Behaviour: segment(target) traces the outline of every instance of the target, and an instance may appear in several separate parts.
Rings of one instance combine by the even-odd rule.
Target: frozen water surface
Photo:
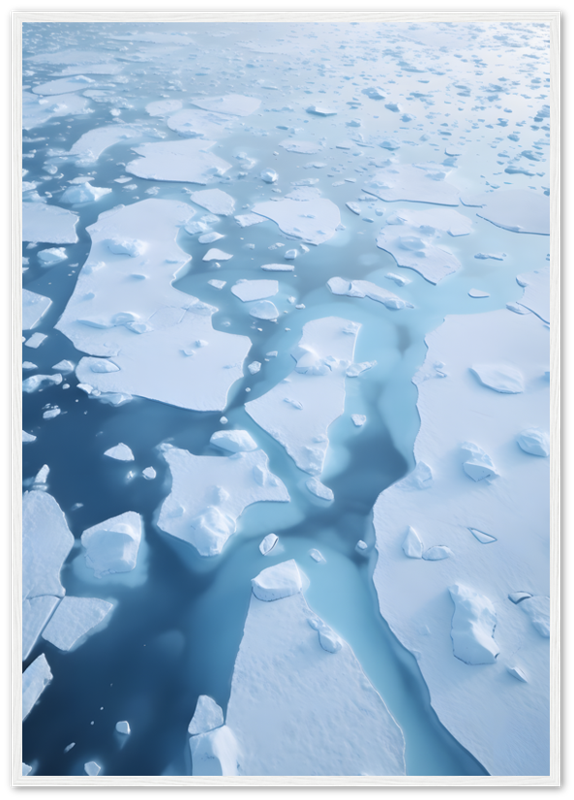
[[[23,423],[24,543],[23,656],[25,717],[22,759],[34,776],[278,774],[541,775],[548,773],[548,582],[549,71],[547,26],[520,20],[484,26],[421,22],[403,23],[33,23],[24,24],[23,155],[24,178],[23,321],[27,351]],[[122,443],[134,460],[102,457]]]

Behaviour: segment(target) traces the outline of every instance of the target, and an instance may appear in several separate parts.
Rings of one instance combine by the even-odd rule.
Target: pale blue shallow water
[[[199,694],[209,694],[225,708],[250,596],[250,578],[278,559],[295,558],[310,579],[307,601],[348,642],[404,732],[408,775],[481,775],[486,771],[441,725],[431,707],[427,689],[414,657],[402,647],[381,617],[371,577],[376,560],[370,510],[379,494],[413,467],[413,445],[419,424],[412,376],[425,357],[424,337],[448,315],[498,309],[523,295],[514,276],[545,264],[548,237],[510,233],[476,217],[472,208],[457,209],[474,220],[473,234],[447,242],[462,263],[462,269],[434,287],[413,270],[399,270],[392,256],[375,247],[376,231],[392,210],[417,204],[364,201],[366,214],[356,217],[344,204],[360,195],[360,180],[373,170],[363,148],[314,156],[289,154],[277,146],[288,133],[276,125],[305,127],[300,138],[325,137],[328,146],[342,138],[319,118],[304,119],[281,97],[263,104],[273,110],[244,123],[260,132],[238,132],[223,139],[217,153],[234,164],[229,185],[220,186],[234,195],[238,212],[270,193],[256,177],[262,167],[273,167],[281,175],[277,187],[287,193],[293,180],[318,178],[322,194],[339,205],[345,229],[295,262],[295,273],[263,274],[259,264],[282,260],[281,250],[268,250],[276,242],[292,243],[271,221],[244,230],[225,217],[214,228],[227,236],[220,244],[235,257],[216,270],[200,260],[206,248],[182,231],[177,243],[192,256],[189,272],[175,283],[176,287],[218,307],[214,328],[251,337],[249,359],[264,362],[261,372],[238,381],[231,389],[226,413],[230,426],[247,429],[269,456],[271,470],[287,484],[291,504],[262,503],[247,509],[222,555],[206,561],[187,545],[161,532],[155,524],[158,508],[169,491],[169,476],[156,447],[166,440],[195,454],[210,453],[209,436],[220,427],[221,413],[193,412],[138,398],[120,408],[99,404],[80,391],[72,373],[68,389],[54,386],[24,398],[24,429],[39,436],[35,443],[24,448],[23,478],[32,478],[44,463],[50,466],[49,489],[66,514],[75,537],[95,523],[132,509],[144,516],[147,551],[141,569],[143,583],[131,586],[128,579],[94,585],[77,567],[78,547],[71,553],[61,577],[69,595],[113,598],[118,603],[107,629],[92,636],[75,652],[61,653],[49,644],[37,644],[25,666],[44,649],[55,678],[24,725],[23,756],[39,775],[80,775],[87,760],[96,759],[107,775],[189,774],[186,730]],[[257,426],[243,409],[243,403],[265,393],[294,368],[289,352],[307,321],[334,314],[362,323],[355,360],[378,362],[373,369],[347,383],[346,413],[330,429],[331,444],[322,480],[334,490],[336,501],[327,507],[304,488],[303,475],[276,441]],[[133,155],[129,144],[117,144],[88,169],[96,186],[113,186],[113,193],[80,209],[79,243],[66,247],[69,267],[39,268],[34,249],[23,249],[30,262],[23,285],[53,299],[53,306],[36,329],[50,334],[38,350],[23,349],[23,359],[33,361],[44,374],[62,357],[77,361],[82,356],[65,336],[52,328],[63,310],[91,244],[85,229],[106,209],[146,198],[145,189],[157,185],[159,197],[183,199],[182,184],[133,179],[133,192],[113,182]],[[198,62],[213,66],[209,74],[193,71],[193,93],[247,92],[254,85],[250,76],[233,70],[233,53],[242,39],[271,36],[273,29],[251,25],[220,39],[206,37]],[[33,158],[24,159],[28,181],[43,176],[44,157],[49,147],[68,148],[86,131],[111,121],[107,105],[93,103],[94,112],[85,118],[60,118],[27,133],[24,151],[37,150]],[[254,325],[243,304],[229,292],[229,286],[239,278],[273,277],[306,308],[290,310],[275,324]],[[147,120],[144,104],[165,95],[190,100],[168,84],[175,77],[136,62],[125,69],[131,81],[114,86],[135,107],[121,111],[123,121]],[[370,300],[333,296],[325,285],[332,275],[372,280],[413,303],[415,309],[393,312]],[[61,48],[120,47],[105,38],[112,28],[69,24]],[[49,48],[54,29],[45,24],[26,29],[25,56]],[[61,166],[62,177],[41,183],[55,204],[66,180],[87,172],[70,162]],[[120,440],[132,448],[136,462],[113,462],[101,454]],[[272,530],[280,535],[281,549],[265,560],[257,550],[261,538]],[[234,156],[241,151],[259,160],[252,174],[239,179]],[[418,160],[444,159],[434,143],[413,145]],[[35,65],[34,83],[51,79],[59,68]],[[119,719],[129,719],[133,734],[125,741],[113,731]],[[504,262],[475,260],[479,251],[508,253]],[[64,413],[52,420],[42,420],[42,408],[56,402]],[[406,287],[397,287],[383,275],[398,271],[412,280]],[[352,103],[355,90],[351,78],[336,103]],[[137,473],[147,466],[156,467],[158,479],[147,483]],[[368,422],[360,429],[351,424],[350,413],[366,414]],[[468,297],[469,288],[487,289],[491,297],[478,300]],[[159,120],[151,121],[169,140],[180,138]],[[370,546],[368,559],[358,555],[354,548],[360,538]],[[468,163],[461,159],[462,172],[484,189]],[[327,561],[317,565],[307,554],[315,546]],[[222,292],[207,284],[214,277],[229,282]],[[490,145],[483,144],[476,157],[488,162]],[[372,158],[383,161],[389,154],[379,148]],[[328,166],[305,168],[311,162],[329,160]],[[378,124],[372,119],[363,133],[374,133]],[[129,44],[125,53],[138,52],[144,45]],[[528,185],[529,178],[519,175],[515,185]],[[223,75],[221,46],[229,63]],[[279,350],[277,358],[263,360],[271,350]],[[331,185],[346,176],[357,181]],[[380,110],[385,126],[391,113]]]

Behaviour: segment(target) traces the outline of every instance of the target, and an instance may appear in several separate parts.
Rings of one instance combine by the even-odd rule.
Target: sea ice
[[[544,457],[548,457],[550,452],[550,446],[548,434],[537,428],[529,428],[521,432],[517,438],[517,442],[523,451],[532,455]]]
[[[258,445],[247,431],[241,430],[227,430],[215,432],[210,439],[211,444],[229,453],[250,452],[258,449]]]
[[[523,376],[517,368],[510,365],[498,364],[490,365],[473,365],[470,369],[483,385],[496,391],[502,393],[520,393],[524,391],[524,381]]]
[[[282,263],[283,264],[266,264],[261,266],[261,269],[268,271],[286,272],[290,272],[294,271],[294,265]]]
[[[279,312],[274,303],[268,300],[261,300],[249,308],[249,314],[257,319],[275,321],[279,316]]]
[[[388,225],[405,224],[417,228],[430,228],[447,233],[451,236],[456,237],[471,234],[473,227],[473,223],[471,219],[458,211],[445,207],[433,207],[429,208],[399,209],[386,219]]]
[[[455,584],[448,588],[456,610],[453,615],[451,633],[454,655],[462,661],[470,665],[494,663],[499,653],[500,649],[494,639],[494,633],[497,622],[496,612],[491,600],[462,584]]]
[[[435,284],[447,276],[457,271],[461,265],[457,257],[449,250],[441,246],[436,246],[435,241],[441,235],[435,228],[427,227],[417,227],[406,225],[386,225],[379,233],[377,237],[377,246],[389,253],[395,258],[398,266],[410,268],[416,270],[429,282]]]
[[[199,734],[206,733],[219,727],[224,724],[224,716],[221,707],[210,697],[206,695],[200,695],[198,698],[196,708],[192,719],[188,727],[189,734],[193,736]]]
[[[288,391],[284,383],[279,383],[264,395],[245,404],[245,409],[258,424],[284,446],[299,468],[313,475],[321,474],[329,441],[327,434],[329,426],[344,412],[346,370],[353,360],[356,336],[361,326],[336,317],[327,317],[304,324],[302,338],[291,354],[298,364],[289,376]],[[286,398],[299,404],[299,408],[291,402],[285,402]]]
[[[415,558],[419,559],[423,557],[424,546],[416,531],[410,526],[409,527],[402,543],[402,548],[405,555],[410,558]]]
[[[96,82],[83,74],[56,79],[33,87],[32,92],[36,94],[45,95],[61,95],[72,92],[84,91]]]
[[[257,111],[261,104],[260,100],[256,98],[237,94],[230,94],[228,95],[213,97],[193,97],[192,103],[199,108],[209,111],[240,117],[248,116]]]
[[[519,305],[533,312],[545,322],[550,324],[550,288],[549,269],[546,264],[544,267],[534,271],[517,277],[517,281],[520,285],[525,287],[524,295],[518,302]]]
[[[92,112],[91,104],[87,98],[73,94],[59,95],[48,98],[39,96],[27,91],[22,91],[22,126],[24,130],[28,130],[45,125],[48,121],[54,117],[87,115]]]
[[[253,594],[233,674],[226,724],[235,735],[239,748],[239,775],[251,776],[326,775],[405,775],[403,735],[380,697],[363,672],[351,648],[310,609],[303,595],[299,571],[295,562],[289,561],[265,570],[253,582]],[[261,590],[262,585],[278,588],[282,598],[269,603],[273,588]],[[266,600],[257,599],[262,590]]]
[[[312,142],[289,139],[286,139],[279,143],[281,147],[290,152],[302,154],[315,154],[321,150],[321,146]]]
[[[32,329],[37,326],[41,319],[52,304],[51,299],[42,295],[32,292],[25,288],[22,288],[22,327],[23,331]]]
[[[135,512],[131,511],[106,520],[87,529],[82,533],[81,542],[86,551],[85,557],[88,568],[92,569],[97,579],[109,574],[128,572],[136,567],[138,553],[142,535],[142,517]]]
[[[352,414],[351,417],[353,424],[357,427],[361,427],[366,423],[367,419],[365,415],[356,414]]]
[[[68,258],[66,251],[62,248],[48,248],[38,252],[38,259],[43,267],[49,267],[62,262]]]
[[[190,193],[190,199],[195,203],[215,214],[226,216],[232,215],[235,208],[235,199],[222,190],[216,188],[197,191]]]
[[[220,553],[229,537],[235,533],[237,521],[247,506],[260,501],[289,501],[289,495],[283,483],[268,470],[268,456],[260,449],[224,457],[198,456],[169,445],[161,445],[161,451],[170,469],[172,480],[171,492],[161,506],[158,525],[162,530],[194,546],[202,556],[214,556]]]
[[[26,719],[48,684],[51,682],[53,676],[46,658],[42,652],[27,668],[22,675],[22,721]]]
[[[91,777],[99,775],[101,771],[101,766],[94,761],[84,763],[84,770],[87,775]]]
[[[429,548],[422,553],[422,558],[427,561],[439,561],[444,559],[449,558],[452,552],[448,547],[441,545],[436,545]]]
[[[244,302],[253,301],[267,298],[276,295],[279,289],[278,281],[274,280],[248,280],[242,279],[230,288],[232,293]]]
[[[153,467],[146,467],[142,472],[143,477],[147,480],[154,480],[157,474],[156,471]]]
[[[189,741],[194,776],[233,776],[238,774],[239,751],[235,736],[228,726],[224,725],[206,733],[192,736]]]
[[[79,218],[76,213],[58,206],[41,203],[22,203],[22,240],[30,242],[47,242],[57,244],[76,243],[78,239],[75,228],[77,222]]]
[[[60,598],[52,595],[42,595],[37,597],[27,598],[23,600],[22,620],[22,660],[26,660],[30,654],[43,629],[47,623],[54,609],[60,600]]]
[[[489,293],[482,290],[476,289],[474,288],[469,290],[468,295],[473,298],[486,298],[490,296],[490,294]]]
[[[520,609],[528,616],[534,628],[543,638],[550,638],[550,602],[548,596],[532,596],[522,600],[519,604]]]
[[[68,204],[76,205],[93,202],[110,193],[112,189],[101,187],[95,187],[86,182],[79,185],[73,185],[67,188],[61,197],[61,202]]]
[[[303,187],[294,191],[282,199],[256,203],[253,207],[253,212],[274,221],[284,233],[309,243],[318,245],[333,237],[341,222],[339,209],[331,200],[320,197],[318,191],[308,187]]]
[[[254,361],[247,365],[247,368],[250,374],[257,374],[261,369],[262,364],[258,361]]]
[[[151,116],[156,116],[163,117],[174,113],[182,108],[182,101],[171,99],[166,100],[161,100],[148,103],[145,107],[146,112]]]
[[[134,461],[134,456],[132,450],[128,446],[123,443],[119,443],[119,444],[110,448],[104,452],[104,455],[117,460],[124,461]]]
[[[187,139],[181,140],[145,143],[132,149],[141,157],[128,163],[125,169],[129,173],[150,180],[174,181],[201,184],[211,183],[214,179],[223,175],[232,165],[210,152],[215,142],[202,139]]]
[[[43,631],[42,637],[63,651],[69,651],[77,641],[87,634],[108,616],[113,607],[112,603],[97,598],[75,597],[66,596],[60,603]]]
[[[202,259],[204,262],[215,261],[226,261],[232,258],[234,256],[216,248],[210,248],[205,254]]]
[[[74,536],[70,531],[63,513],[54,498],[45,491],[32,490],[23,494],[22,507],[22,563],[23,599],[31,599],[43,596],[64,597],[65,591],[60,581],[60,570],[74,544]]]
[[[34,442],[37,438],[36,436],[26,432],[27,431],[22,431],[22,442],[25,443],[29,443]]]
[[[329,501],[334,500],[334,495],[332,490],[316,478],[312,477],[306,480],[306,487],[311,493],[322,499]]]
[[[365,191],[387,202],[398,201],[410,201],[432,203],[440,205],[453,206],[459,206],[459,190],[444,179],[449,172],[443,172],[444,168],[426,168],[426,165],[417,165],[408,164],[389,166],[374,175],[373,179],[364,187]]]
[[[549,197],[530,190],[515,189],[495,191],[478,195],[462,195],[463,205],[480,208],[475,213],[497,226],[517,233],[550,234],[550,212]]]
[[[381,303],[386,307],[395,310],[415,307],[411,304],[389,291],[369,281],[361,280],[350,281],[346,279],[338,277],[334,277],[327,280],[327,285],[333,294],[338,295],[344,295],[361,298],[366,297]]]
[[[36,349],[46,340],[47,334],[35,332],[25,341],[24,345],[29,348]],[[54,382],[59,382],[58,380]]]
[[[277,535],[273,533],[270,533],[262,540],[259,546],[260,553],[265,556],[269,554],[273,550],[279,539]]]
[[[115,730],[119,733],[125,735],[129,735],[131,732],[130,726],[128,721],[119,721],[116,723]]]
[[[22,390],[26,393],[31,393],[44,388],[49,384],[58,385],[62,383],[63,379],[61,374],[58,373],[53,375],[47,375],[37,374],[25,379],[22,383]]]
[[[489,455],[481,448],[477,445],[471,442],[466,442],[461,445],[463,456],[463,468],[466,474],[475,481],[488,480],[499,475]]]
[[[67,159],[72,158],[80,164],[89,165],[95,163],[106,149],[120,142],[141,138],[146,132],[145,128],[133,125],[114,124],[91,129],[82,135],[73,145],[67,153],[60,156]]]

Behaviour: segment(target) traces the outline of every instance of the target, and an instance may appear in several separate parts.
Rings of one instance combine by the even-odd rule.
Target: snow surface
[[[22,330],[29,330],[36,327],[52,303],[51,299],[42,295],[32,292],[25,288],[22,288]]]
[[[94,571],[95,577],[100,578],[108,574],[121,573],[131,571],[136,567],[139,548],[142,536],[142,517],[135,512],[130,511],[106,520],[87,529],[82,533],[81,542],[86,551],[85,556],[87,566]]]
[[[211,183],[215,178],[225,174],[232,165],[210,152],[215,142],[202,139],[188,139],[181,141],[170,141],[146,143],[133,148],[140,158],[128,163],[126,167],[126,172],[150,180],[172,181],[201,184]]]
[[[62,248],[48,248],[38,252],[38,259],[43,267],[48,267],[62,262],[67,259],[66,251]]]
[[[79,163],[89,165],[95,163],[106,149],[120,142],[141,138],[146,130],[136,125],[115,124],[93,128],[82,135],[62,158],[72,158]]]
[[[288,561],[265,570],[256,578],[243,636],[233,674],[226,724],[234,734],[239,747],[238,775],[405,775],[403,735],[379,695],[367,679],[349,645],[341,640],[311,611],[299,587],[273,602],[258,599],[256,593],[261,584],[282,586],[286,569],[293,576],[300,573],[295,562]]]
[[[239,281],[231,287],[231,292],[244,302],[254,301],[270,297],[276,295],[279,289],[278,281],[274,280],[248,280],[244,279]]]
[[[320,244],[332,238],[341,222],[339,209],[331,200],[319,197],[319,191],[311,187],[303,187],[292,192],[283,199],[261,202],[255,204],[252,209],[254,213],[273,220],[283,232],[312,244]]]
[[[79,218],[76,213],[58,206],[34,202],[27,202],[22,204],[22,235],[23,241],[34,242],[47,242],[57,244],[63,244],[74,243],[78,241],[75,227]]]
[[[238,761],[239,757],[238,746],[234,735],[228,726],[224,725],[209,732],[192,736],[189,741],[192,760],[193,776],[233,776],[238,775]]]
[[[194,97],[192,101],[196,107],[206,110],[241,117],[248,116],[257,111],[261,104],[260,100],[256,98],[237,94],[229,94],[229,95],[210,97]]]
[[[92,239],[92,247],[67,306],[56,327],[69,338],[77,349],[97,358],[82,358],[75,370],[79,381],[104,393],[120,393],[140,396],[195,410],[220,410],[226,407],[228,388],[243,375],[243,361],[251,346],[249,338],[213,330],[210,317],[218,310],[173,287],[172,282],[190,259],[175,243],[179,229],[194,213],[192,207],[182,202],[152,198],[101,214],[97,222],[87,229]],[[133,256],[111,252],[109,242],[118,240],[145,243],[144,252]],[[197,340],[207,342],[208,346],[196,347]]]
[[[264,395],[245,404],[245,409],[255,422],[282,444],[300,469],[313,475],[319,475],[322,470],[329,442],[327,434],[329,426],[344,412],[346,370],[353,360],[356,337],[361,325],[336,317],[327,317],[304,324],[302,337],[292,353],[297,363],[295,369],[288,377],[288,382],[279,383]]]
[[[232,215],[235,207],[235,201],[233,197],[227,193],[217,188],[192,192],[189,197],[193,202],[214,214],[226,216]]]
[[[54,80],[35,86],[32,90],[35,94],[44,95],[61,95],[72,92],[83,91],[96,83],[94,80],[84,75],[79,74]]]
[[[267,455],[261,450],[238,453],[228,457],[197,456],[186,451],[164,443],[160,449],[169,467],[172,478],[171,492],[162,505],[159,513],[158,526],[164,531],[194,546],[202,557],[218,555],[231,535],[235,533],[239,518],[247,506],[260,501],[289,501],[290,497],[283,483],[269,471]]]
[[[415,653],[440,722],[494,775],[547,775],[549,717],[548,644],[517,605],[508,599],[510,593],[528,589],[531,594],[549,596],[548,525],[549,482],[548,459],[531,457],[516,445],[516,438],[527,426],[547,426],[549,387],[539,377],[548,357],[548,329],[534,315],[518,316],[505,309],[472,315],[448,316],[443,324],[427,337],[427,359],[414,380],[419,390],[418,408],[422,423],[413,451],[419,468],[424,464],[428,480],[413,482],[413,473],[384,491],[376,501],[374,517],[378,558],[374,576],[381,612],[403,645]],[[484,388],[469,371],[472,364],[510,365],[523,374],[525,390],[512,395]],[[461,467],[464,456],[463,444],[473,444],[492,458],[500,474],[492,480],[470,480]],[[448,547],[453,555],[439,562],[405,556],[403,549],[409,525],[423,541]],[[461,626],[455,621],[452,641],[453,603],[449,589],[456,584],[467,588],[469,598],[477,597],[460,616]],[[470,652],[481,652],[491,663],[473,667],[452,655],[461,653],[465,636]],[[516,665],[516,654],[520,652],[519,666],[529,675],[528,684],[514,679],[506,669]],[[431,365],[441,361],[447,376],[440,379],[429,377]],[[471,528],[492,537],[487,547],[478,540]],[[411,534],[410,546],[418,556],[419,549]]]
[[[40,654],[27,668],[22,675],[22,717],[23,721],[27,718],[36,703],[47,686],[51,681],[53,676],[46,658],[44,654]]]
[[[61,650],[66,651],[70,650],[75,644],[108,616],[113,607],[112,603],[97,598],[77,597],[66,596],[60,603],[43,631],[42,636],[45,640],[51,643]]]
[[[448,249],[443,246],[437,246],[436,241],[442,242],[443,237],[440,231],[433,227],[389,224],[382,228],[377,237],[377,246],[389,253],[395,258],[398,266],[410,268],[415,270],[431,283],[436,284],[441,280],[457,271],[461,265],[457,257]]]
[[[476,214],[497,226],[518,233],[531,233],[545,235],[550,234],[550,212],[549,197],[530,190],[514,189],[490,192],[479,195],[463,195],[462,200],[465,206],[480,207]]]
[[[445,180],[449,170],[437,165],[433,166],[408,164],[390,166],[376,173],[370,181],[364,186],[364,190],[387,202],[398,201],[409,201],[430,203],[449,206],[458,206],[460,192],[456,187]]]

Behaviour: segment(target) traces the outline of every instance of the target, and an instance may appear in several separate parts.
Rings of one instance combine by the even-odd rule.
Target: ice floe
[[[469,290],[468,295],[473,298],[486,298],[490,296],[490,294],[486,291],[473,288]]]
[[[219,727],[224,724],[224,716],[221,707],[210,697],[206,695],[200,695],[198,698],[195,711],[192,719],[188,727],[188,731],[190,735],[194,735],[206,733]]]
[[[274,303],[268,300],[261,300],[249,308],[249,314],[256,319],[274,321],[279,317],[279,312]]]
[[[280,142],[280,146],[287,150],[287,151],[302,154],[315,154],[321,150],[321,145],[312,142],[288,139]]]
[[[215,432],[210,439],[211,444],[229,453],[250,452],[258,449],[258,445],[247,431],[241,430],[227,430]]]
[[[228,726],[224,725],[206,733],[192,736],[189,741],[192,760],[193,776],[234,776],[238,774],[239,749],[234,735]]]
[[[236,94],[229,94],[229,95],[210,97],[194,97],[192,100],[193,104],[202,109],[228,115],[241,117],[248,116],[257,111],[262,102],[257,98]]]
[[[96,577],[100,578],[109,574],[129,572],[136,567],[138,554],[142,536],[142,517],[135,512],[131,511],[106,520],[87,529],[82,533],[81,542],[86,551],[85,555],[86,565],[93,570]]]
[[[79,205],[92,202],[97,201],[111,192],[111,189],[102,187],[94,187],[88,182],[77,185],[69,186],[64,192],[60,198],[63,203],[75,205]]]
[[[38,259],[43,267],[48,267],[62,262],[67,259],[67,252],[62,248],[48,248],[38,252]]]
[[[520,285],[526,287],[523,296],[518,302],[519,305],[533,312],[545,322],[550,324],[550,279],[548,265],[532,272],[518,276],[517,281]]]
[[[74,243],[78,241],[76,226],[79,218],[76,213],[58,206],[41,203],[22,203],[22,235],[23,241],[36,242],[47,242],[57,244],[63,244]]]
[[[425,226],[417,227],[406,225],[396,225],[390,224],[381,229],[377,237],[377,246],[391,254],[395,259],[398,266],[414,269],[422,275],[425,279],[434,284],[458,270],[461,265],[457,257],[448,249],[435,243],[437,240],[441,243],[441,233],[434,228]]]
[[[219,249],[215,248],[210,248],[205,254],[202,259],[204,262],[217,261],[226,261],[231,259],[233,255]]]
[[[244,279],[239,281],[231,287],[231,292],[244,302],[253,301],[268,298],[277,294],[279,287],[277,280],[246,280]]]
[[[89,761],[84,764],[84,770],[86,774],[91,777],[97,776],[101,771],[101,766],[97,762],[93,761]]]
[[[332,238],[341,222],[339,209],[333,201],[320,197],[320,192],[312,187],[302,187],[293,191],[283,199],[260,202],[253,206],[253,212],[274,221],[284,233],[317,245]]]
[[[81,74],[77,75],[69,76],[53,80],[33,87],[32,92],[41,95],[61,95],[72,92],[83,91],[95,83],[93,79]]]
[[[261,265],[261,269],[268,271],[286,272],[290,272],[294,271],[294,265],[290,264],[281,263],[281,264],[274,263],[270,264]]]
[[[316,496],[324,500],[331,501],[334,499],[334,494],[332,490],[321,482],[316,477],[312,477],[306,480],[306,486],[309,491]]]
[[[491,775],[548,775],[549,683],[547,640],[539,634],[521,608],[528,598],[510,602],[509,595],[524,587],[537,596],[548,596],[550,570],[548,548],[549,494],[548,459],[526,456],[513,441],[523,429],[547,426],[549,386],[540,380],[540,365],[548,362],[548,330],[535,315],[521,316],[502,310],[448,317],[442,325],[426,337],[428,349],[425,363],[414,379],[419,395],[417,404],[422,424],[413,449],[418,470],[424,463],[433,476],[422,492],[414,488],[413,473],[382,492],[375,505],[374,518],[378,556],[374,577],[381,613],[404,646],[415,653],[434,708],[445,727],[474,755]],[[485,390],[468,369],[475,364],[511,365],[522,373],[525,391],[511,394]],[[420,532],[426,546],[436,541],[453,551],[450,557],[431,564],[422,558],[406,558],[403,548],[408,527]],[[518,652],[529,683],[515,682],[520,691],[501,690],[501,676],[507,676],[508,659]],[[449,587],[468,587],[468,609],[453,621],[453,607]],[[471,480],[460,465],[464,461],[473,462],[477,477],[491,474],[493,468],[484,463],[482,454],[488,454],[499,475],[493,479]],[[429,368],[440,360],[447,376],[440,380],[425,380]],[[491,661],[483,666],[465,663],[453,655],[453,640],[455,654],[460,656],[469,645],[464,659]],[[457,632],[451,641],[451,622]],[[487,531],[488,539],[475,536]],[[414,542],[416,556],[422,549]]]
[[[475,481],[487,480],[499,476],[490,456],[480,447],[474,443],[470,442],[466,442],[461,445],[463,456],[463,461],[462,466],[465,473]]]
[[[91,104],[87,98],[72,94],[53,96],[49,98],[40,96],[24,90],[22,96],[22,126],[24,130],[28,130],[45,125],[48,121],[54,117],[86,115],[91,112]]]
[[[214,330],[210,319],[217,309],[175,288],[171,284],[190,259],[175,243],[180,228],[194,213],[190,205],[181,202],[152,198],[106,212],[88,230],[92,240],[91,250],[79,276],[74,291],[56,327],[74,343],[76,348],[95,357],[83,357],[75,370],[79,381],[104,394],[137,395],[189,409],[216,410],[225,408],[229,387],[243,375],[243,361],[252,344],[248,338]],[[196,346],[197,341],[207,342],[209,346]]]
[[[210,152],[215,142],[201,139],[188,139],[181,141],[170,141],[145,143],[132,149],[141,157],[128,163],[125,171],[137,176],[150,180],[173,181],[200,184],[204,185],[212,182],[216,178],[224,174],[231,167],[229,163]]]
[[[234,733],[239,747],[238,775],[338,775],[405,775],[403,735],[380,696],[369,682],[351,648],[310,609],[303,594],[300,572],[295,561],[288,561],[265,570],[253,580],[253,592],[242,640],[234,669],[225,725]]]
[[[327,285],[332,293],[336,295],[344,295],[361,298],[367,297],[378,302],[382,303],[385,307],[396,310],[406,308],[414,308],[410,302],[404,300],[393,293],[369,281],[361,280],[350,281],[340,277],[334,277],[327,280]]]
[[[291,354],[297,363],[287,383],[279,383],[264,395],[245,404],[246,411],[257,423],[284,446],[299,468],[313,475],[321,474],[329,440],[327,434],[329,426],[344,412],[346,371],[353,360],[356,337],[361,325],[336,317],[327,317],[306,323],[299,343]]]
[[[548,457],[550,452],[549,434],[537,428],[529,428],[521,432],[517,437],[517,441],[521,449],[525,452],[535,456]]]
[[[235,200],[227,193],[217,188],[191,192],[190,199],[194,202],[214,214],[226,216],[232,215],[235,208]]]
[[[47,334],[35,332],[24,342],[24,346],[29,348],[36,349],[47,339]],[[60,381],[54,376],[53,376],[55,378],[54,382],[59,383]],[[43,376],[46,377],[52,377],[52,376]]]
[[[396,201],[411,201],[450,206],[458,206],[460,193],[456,187],[445,180],[449,171],[437,165],[433,166],[408,164],[389,166],[376,173],[368,184],[364,186],[365,191],[387,202]]]
[[[361,427],[366,423],[367,419],[365,415],[356,414],[352,414],[351,417],[352,421],[356,428],[357,427]]]
[[[279,539],[278,535],[271,533],[264,537],[259,546],[259,549],[262,555],[266,556],[274,549]]]
[[[145,134],[145,130],[139,126],[131,125],[116,124],[93,128],[82,135],[72,146],[66,154],[62,154],[59,158],[75,160],[79,164],[89,165],[95,163],[106,149],[118,143],[140,138]]]
[[[550,206],[548,197],[530,190],[512,189],[491,192],[478,195],[461,195],[464,205],[479,208],[476,214],[497,226],[518,233],[550,234]]]
[[[39,699],[44,690],[51,681],[53,676],[47,660],[43,652],[27,667],[22,676],[22,720],[26,719]]]
[[[116,460],[125,461],[134,461],[134,456],[132,451],[125,443],[119,443],[119,444],[110,448],[104,452],[104,455]]]
[[[50,307],[52,303],[51,299],[42,295],[32,292],[25,288],[22,288],[22,330],[29,330],[36,327],[46,312]]]
[[[124,735],[128,735],[132,732],[128,721],[119,721],[116,723],[115,730],[119,733]]]
[[[171,472],[172,485],[170,494],[161,506],[158,525],[162,530],[194,546],[202,556],[214,556],[220,553],[229,537],[235,533],[238,520],[246,507],[259,501],[289,501],[289,495],[283,483],[269,471],[267,455],[261,450],[237,453],[227,457],[197,456],[169,445],[162,445],[161,450]]]
[[[99,598],[74,597],[66,596],[60,603],[42,633],[43,638],[61,650],[68,651],[107,617],[113,608],[113,604]]]

